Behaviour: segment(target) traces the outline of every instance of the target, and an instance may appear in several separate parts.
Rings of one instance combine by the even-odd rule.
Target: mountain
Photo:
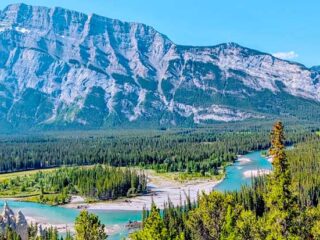
[[[315,66],[311,67],[311,70],[315,71],[320,72],[320,66]]]
[[[145,24],[123,22],[93,14],[89,15],[60,8],[50,8],[17,4],[9,6],[0,12],[0,128],[24,129],[43,128],[95,128],[121,126],[180,126],[244,120],[253,118],[258,119],[266,119],[280,117],[312,121],[320,118],[320,73],[314,69],[310,69],[300,64],[278,59],[269,54],[246,48],[234,43],[229,43],[206,47],[186,46],[177,45],[166,36]]]

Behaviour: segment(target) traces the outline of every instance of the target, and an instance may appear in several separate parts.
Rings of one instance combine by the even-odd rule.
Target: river
[[[241,157],[239,161],[232,165],[227,167],[226,172],[226,176],[224,180],[213,189],[220,191],[224,191],[237,190],[241,188],[241,185],[250,184],[251,177],[244,177],[245,172],[264,169],[265,170],[271,170],[271,163],[264,157],[262,157],[260,151],[255,152],[252,152]],[[37,219],[41,219],[41,222],[45,222],[49,224],[56,225],[63,227],[73,223],[80,210],[65,208],[58,206],[53,207],[41,204],[24,202],[8,201],[9,206],[15,211],[21,210],[26,216]],[[112,235],[110,235],[108,239],[114,240],[118,240],[128,235],[128,231],[125,226],[129,220],[134,221],[141,220],[141,211],[121,211],[111,210],[113,211],[92,210],[92,212],[98,215],[102,223],[104,223],[108,229],[112,229]],[[4,202],[0,200],[0,206],[1,208]]]

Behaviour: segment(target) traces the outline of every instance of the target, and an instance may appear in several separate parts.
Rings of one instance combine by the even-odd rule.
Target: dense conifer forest
[[[65,165],[88,165],[100,163],[115,166],[137,166],[154,169],[159,172],[182,172],[208,174],[217,174],[219,168],[228,162],[234,161],[238,154],[243,154],[253,150],[261,150],[269,147],[269,132],[264,130],[250,129],[235,131],[208,129],[199,129],[197,130],[153,131],[123,132],[111,134],[91,134],[87,133],[76,137],[66,134],[64,136],[48,135],[9,137],[8,136],[0,138],[0,172],[11,172],[55,167]],[[289,131],[286,145],[301,141],[309,135],[309,131],[303,129]]]
[[[125,168],[118,168],[99,165],[84,167],[67,167],[45,172],[40,171],[34,174],[27,174],[0,181],[0,195],[3,197],[19,197],[25,200],[51,204],[63,204],[68,202],[71,194],[75,194],[80,195],[92,200],[108,200],[115,199],[119,197],[129,197],[146,192],[147,180],[147,176],[142,172]]]
[[[315,134],[303,143],[299,144],[292,150],[285,151],[285,141],[282,122],[278,122],[274,126],[271,136],[271,147],[269,153],[273,158],[273,173],[268,176],[254,179],[252,187],[244,186],[241,191],[235,192],[220,193],[215,191],[207,195],[203,194],[196,203],[186,202],[184,206],[176,207],[169,202],[162,215],[154,204],[150,211],[143,211],[143,228],[130,237],[136,240],[159,239],[204,239],[237,239],[241,240],[274,239],[320,239],[320,207],[319,202],[320,196],[319,191],[320,181],[319,177],[320,155],[320,138]]]

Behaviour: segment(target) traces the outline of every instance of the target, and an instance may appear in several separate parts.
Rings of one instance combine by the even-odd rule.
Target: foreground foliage
[[[30,225],[28,230],[29,240],[104,240],[107,238],[107,234],[105,232],[105,225],[100,222],[99,218],[95,215],[84,210],[80,212],[75,221],[75,234],[72,235],[69,231],[64,238],[59,235],[57,228],[50,227],[42,229],[37,225]],[[8,226],[3,233],[0,231],[0,240],[21,240],[20,236]]]
[[[99,218],[95,215],[86,211],[82,211],[78,217],[76,218],[75,225],[75,232],[76,230],[75,240],[102,240],[106,239],[107,236],[105,232],[105,226],[100,222]]]

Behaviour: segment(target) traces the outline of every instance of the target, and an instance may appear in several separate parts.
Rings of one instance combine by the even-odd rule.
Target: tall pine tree
[[[268,239],[289,239],[294,233],[294,227],[293,220],[296,214],[296,209],[297,205],[291,189],[291,176],[288,162],[285,151],[285,146],[284,127],[281,121],[274,124],[271,134],[271,147],[269,151],[270,154],[273,159],[272,166],[273,164],[273,172],[270,177],[268,183],[268,191],[265,197],[266,204],[269,211],[268,215],[269,227],[270,225]]]
[[[273,173],[269,181],[269,194],[267,203],[270,209],[275,208],[282,211],[286,211],[290,208],[292,203],[291,180],[291,175],[285,150],[285,145],[284,128],[282,122],[276,122],[273,127],[271,134],[271,147],[269,153],[273,159],[272,163],[273,167]]]

